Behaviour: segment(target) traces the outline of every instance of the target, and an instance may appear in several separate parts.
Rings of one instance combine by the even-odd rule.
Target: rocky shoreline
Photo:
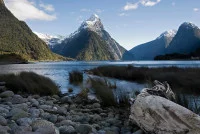
[[[15,94],[11,91],[6,90],[0,94],[0,134],[9,134],[7,133],[16,134],[77,134],[75,133],[86,134],[90,133],[99,134],[117,134],[121,133],[124,134],[128,134],[132,133],[138,129],[135,125],[130,124],[129,119],[129,109],[109,107],[102,107],[97,99],[93,98],[85,99],[78,97],[72,97],[66,96],[60,97],[56,95],[52,96],[26,95]]]

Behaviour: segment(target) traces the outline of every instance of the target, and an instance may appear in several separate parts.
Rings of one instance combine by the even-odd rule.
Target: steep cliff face
[[[50,50],[44,42],[39,38],[35,35],[25,22],[21,21],[18,20],[6,7],[3,0],[0,0],[0,52],[1,54],[6,53],[14,53],[28,60],[50,60],[57,59],[58,57],[50,51]]]
[[[185,22],[180,26],[176,35],[173,39],[168,48],[167,49],[166,53],[169,54],[173,53],[188,54],[195,51],[199,48],[200,48],[200,29],[194,24],[189,22]]]
[[[130,51],[134,56],[134,60],[154,60],[155,57],[159,55],[165,54],[166,49],[168,48],[171,42],[176,34],[177,31],[175,30],[171,30],[167,31],[163,33],[157,38],[154,40],[137,46],[130,50]]]

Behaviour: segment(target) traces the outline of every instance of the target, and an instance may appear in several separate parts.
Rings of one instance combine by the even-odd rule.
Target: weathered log
[[[155,89],[155,87],[148,89],[144,89],[136,98],[134,102],[131,107],[131,111],[130,120],[139,126],[144,132],[152,134],[200,134],[200,116],[185,108],[167,99],[174,99],[174,93],[169,89],[171,89],[169,86],[162,86],[167,84],[166,83],[160,84],[160,82],[155,82],[155,83],[157,87]],[[162,91],[161,96],[157,96],[161,93]],[[167,87],[169,88],[168,90]]]

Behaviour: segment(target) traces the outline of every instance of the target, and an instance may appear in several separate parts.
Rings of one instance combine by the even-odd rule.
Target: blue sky
[[[103,23],[105,28],[117,42],[128,50],[135,46],[152,40],[156,38],[163,32],[167,30],[173,29],[177,29],[184,21],[192,22],[200,27],[200,0],[5,0],[6,5],[14,14],[18,19],[23,20],[28,24],[33,31],[50,34],[68,35],[76,30],[80,25],[82,21],[90,17],[94,13],[99,15]]]

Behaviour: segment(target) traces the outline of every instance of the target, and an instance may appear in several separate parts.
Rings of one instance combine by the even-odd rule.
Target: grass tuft
[[[185,68],[171,67],[155,68],[139,67],[135,67],[128,65],[130,66],[106,66],[98,67],[89,71],[94,75],[102,76],[120,79],[142,83],[147,83],[150,81],[158,80],[159,81],[167,81],[173,89],[173,91],[177,92],[193,94],[200,94],[200,68]]]
[[[83,82],[83,73],[79,71],[73,71],[69,73],[69,82],[72,84],[78,84],[82,82]]]
[[[12,74],[0,75],[0,81],[5,81],[6,83],[6,87],[10,90],[11,90],[16,93],[20,92],[23,93],[35,94],[44,95],[55,95],[60,93],[60,91],[56,84],[50,79],[46,77],[42,76],[32,72],[22,72],[18,74]]]
[[[92,86],[92,87],[98,98],[101,102],[102,106],[108,107],[109,106],[115,106],[117,105],[117,101],[116,100],[113,92],[111,88],[109,87],[108,82],[107,83],[104,79],[104,81],[100,79],[95,79],[90,78],[90,79]]]

